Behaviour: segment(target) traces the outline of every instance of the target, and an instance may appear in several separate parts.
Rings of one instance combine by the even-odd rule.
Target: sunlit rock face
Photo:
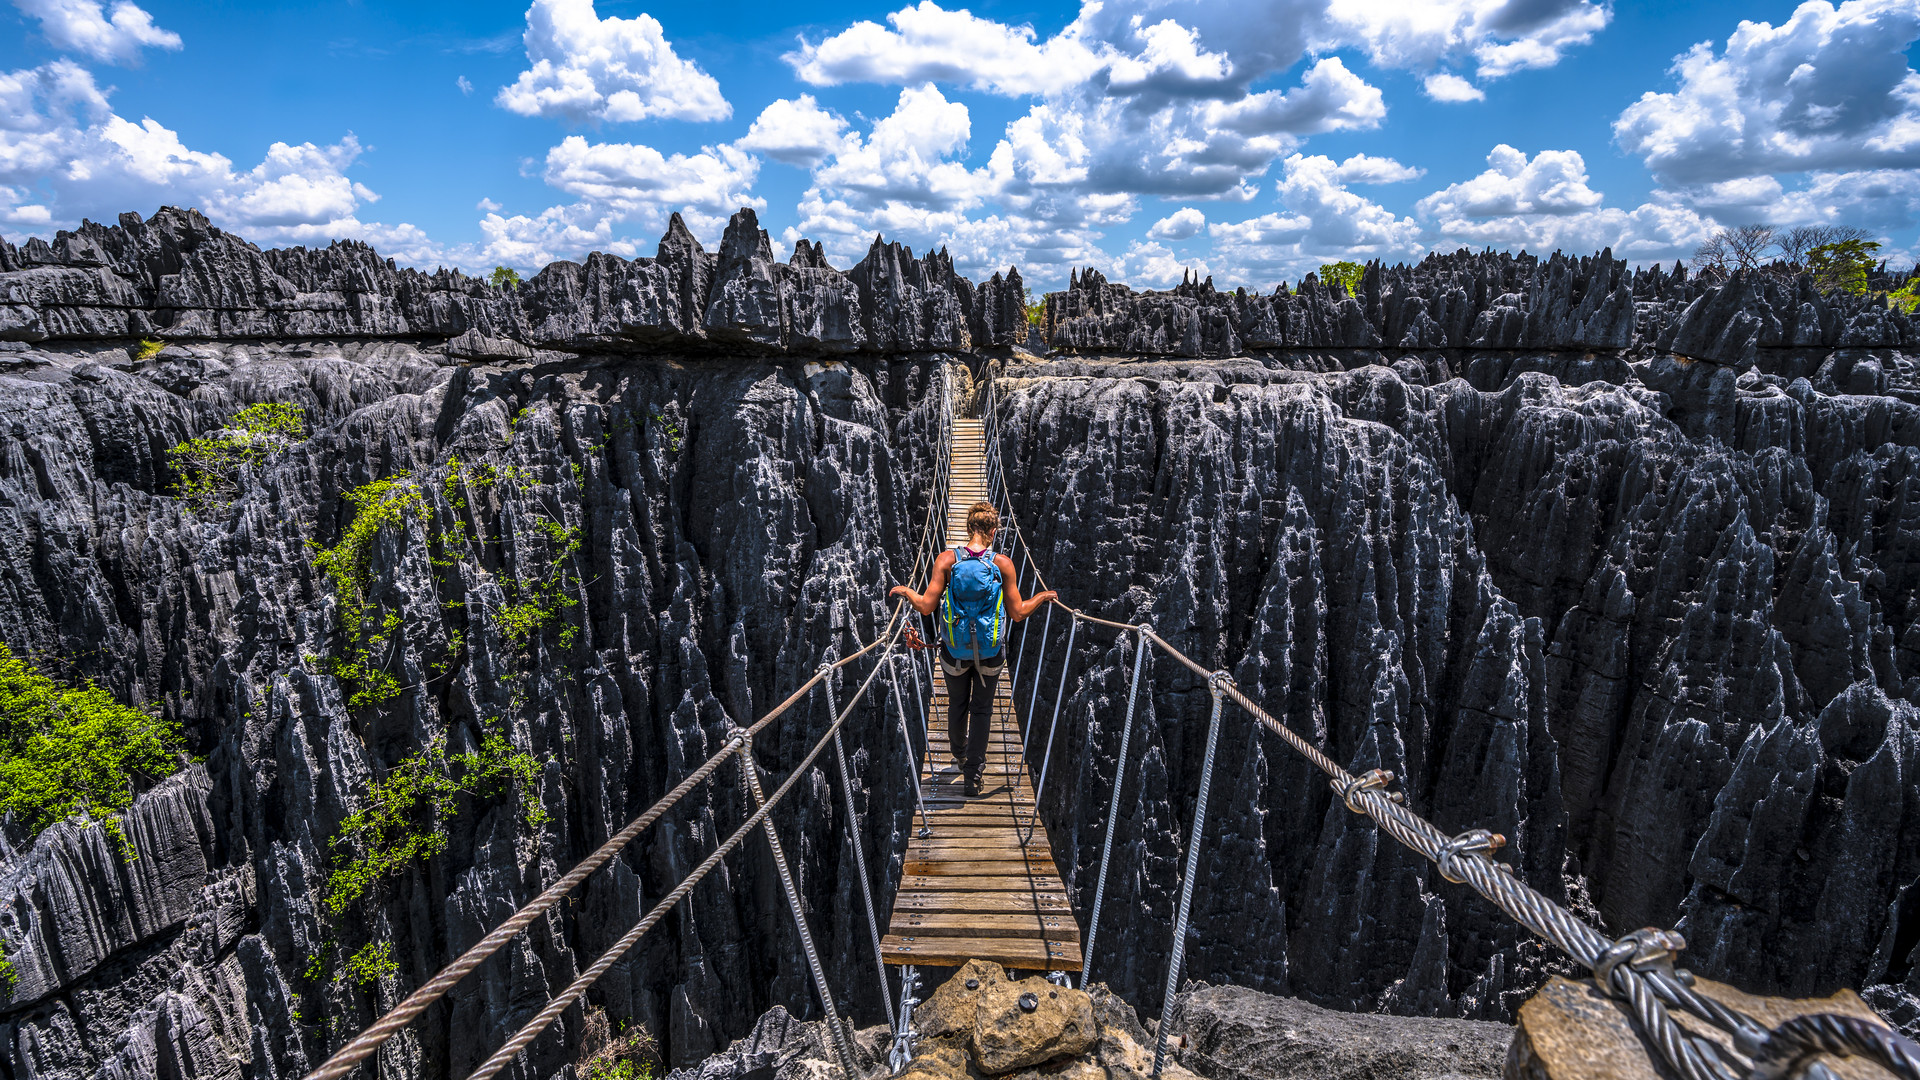
[[[1854,985],[1897,1020],[1918,1020],[1920,789],[1920,418],[1907,317],[1769,278],[1712,283],[1611,260],[1461,255],[1368,270],[1357,292],[1132,292],[1087,272],[1050,298],[1031,354],[1018,273],[968,283],[944,257],[880,243],[846,272],[803,243],[784,264],[746,211],[711,253],[676,223],[653,259],[555,263],[517,289],[397,268],[360,244],[266,252],[171,209],[0,251],[0,640],[67,678],[87,677],[180,720],[196,763],[150,788],[125,819],[140,859],[124,862],[98,827],[0,835],[0,937],[17,978],[0,989],[6,1077],[298,1077],[605,839],[813,673],[885,624],[885,586],[908,578],[934,462],[942,386],[964,404],[991,366],[1013,508],[1049,586],[1092,614],[1153,625],[1351,769],[1393,769],[1414,808],[1446,830],[1502,831],[1516,875],[1611,932],[1679,925],[1692,967],[1756,991],[1806,995]],[[1352,1010],[1499,1020],[1561,960],[1345,808],[1292,750],[1226,710],[1187,952],[1188,975]],[[462,1077],[652,906],[744,818],[738,771],[730,766],[382,1052],[390,1076]],[[670,1063],[701,1061],[777,1005],[804,1019],[820,1012],[765,843],[754,837],[601,983],[592,1002],[655,1032]],[[1134,719],[1094,977],[1155,1013],[1205,742],[1205,682],[1156,655]],[[469,751],[491,732],[541,763],[532,784],[458,802],[440,852],[394,876],[343,917],[322,910],[340,827],[376,779],[421,750]],[[1042,810],[1083,926],[1090,915],[1133,658],[1106,630],[1083,626],[1068,668]],[[863,1024],[883,1019],[832,753],[797,785],[779,826],[838,1000]],[[347,491],[404,474],[419,498],[369,546],[366,597],[400,618],[378,658],[400,692],[358,708],[331,665],[346,644],[338,598],[313,561],[348,525]],[[883,678],[846,733],[862,838],[885,919],[913,804],[892,692]],[[174,495],[166,450],[268,400],[303,405],[311,436],[245,476],[231,506],[198,510]],[[1036,770],[1058,686],[1065,631],[1028,623],[1018,694]],[[788,774],[829,722],[818,694],[755,744],[770,786]],[[521,1077],[558,1076],[583,1026],[572,1013],[522,1059]],[[571,600],[526,633],[501,615],[543,579]],[[395,970],[363,984],[343,971],[349,951],[390,940]],[[567,573],[554,578],[553,530],[579,540]],[[869,669],[857,664],[835,688],[843,704]]]

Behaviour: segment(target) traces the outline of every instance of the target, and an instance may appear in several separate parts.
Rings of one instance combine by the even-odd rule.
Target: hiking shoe
[[[983,792],[983,776],[982,771],[976,770],[967,772],[965,779],[965,792],[968,797],[979,797]]]

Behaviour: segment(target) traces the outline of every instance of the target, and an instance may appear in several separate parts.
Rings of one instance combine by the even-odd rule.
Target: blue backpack
[[[1002,578],[991,549],[975,556],[963,546],[954,548],[955,559],[939,609],[941,632],[948,649],[955,658],[980,660],[992,658],[1001,652],[1007,627]]]

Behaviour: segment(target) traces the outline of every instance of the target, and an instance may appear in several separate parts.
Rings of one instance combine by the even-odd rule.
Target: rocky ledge
[[[1347,1014],[1241,988],[1192,984],[1177,998],[1168,1029],[1168,1059],[1162,1075],[1170,1080],[1493,1080],[1502,1077],[1514,1031],[1505,1025],[1473,1021]],[[1037,976],[1014,980],[1000,966],[976,960],[951,975],[914,1013],[918,1044],[901,1080],[1145,1080],[1152,1075],[1155,1035],[1133,1007],[1099,983],[1086,992],[1055,985]],[[798,1023],[782,1008],[763,1015],[751,1034],[695,1067],[675,1071],[666,1080],[819,1080],[840,1074],[823,1021]],[[876,1026],[857,1033],[860,1067],[884,1058],[888,1029]]]

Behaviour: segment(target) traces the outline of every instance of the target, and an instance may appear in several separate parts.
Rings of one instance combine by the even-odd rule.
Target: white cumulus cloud
[[[1457,74],[1438,72],[1426,77],[1423,84],[1426,94],[1435,100],[1446,102],[1460,102],[1484,100],[1485,92]]]
[[[1206,225],[1206,217],[1200,210],[1190,207],[1184,207],[1154,223],[1147,231],[1147,236],[1154,240],[1178,241],[1187,239],[1199,233]]]
[[[43,34],[56,49],[83,54],[97,61],[127,65],[137,63],[144,48],[175,50],[182,48],[182,40],[178,34],[156,26],[150,13],[128,0],[118,0],[109,11],[97,0],[13,0],[14,6],[26,15],[38,20]]]
[[[821,87],[856,82],[910,85],[934,81],[1010,95],[1037,94],[1063,89],[1083,81],[1101,66],[1098,59],[1070,32],[1037,44],[1031,26],[1011,26],[978,17],[964,10],[950,11],[929,0],[886,15],[887,27],[865,19],[815,44],[802,40],[799,48],[783,57],[802,80]]]
[[[749,194],[759,168],[756,158],[732,146],[709,147],[694,155],[664,154],[651,146],[622,143],[590,143],[581,136],[569,136],[548,152],[543,178],[549,185],[577,198],[615,220],[635,220],[650,228],[663,228],[669,214],[678,209],[705,229],[722,222],[741,205],[764,207],[766,202]]]
[[[716,80],[691,61],[681,58],[664,36],[662,25],[646,12],[627,19],[597,16],[592,0],[534,0],[527,12],[523,41],[531,66],[495,96],[496,104],[521,115],[556,118],[574,122],[629,122],[655,118],[707,121],[726,119],[732,111]]]
[[[803,94],[796,99],[779,99],[769,104],[753,122],[746,136],[734,143],[737,147],[797,166],[811,166],[844,147],[844,132],[848,123],[836,114],[822,108],[811,95]]]

